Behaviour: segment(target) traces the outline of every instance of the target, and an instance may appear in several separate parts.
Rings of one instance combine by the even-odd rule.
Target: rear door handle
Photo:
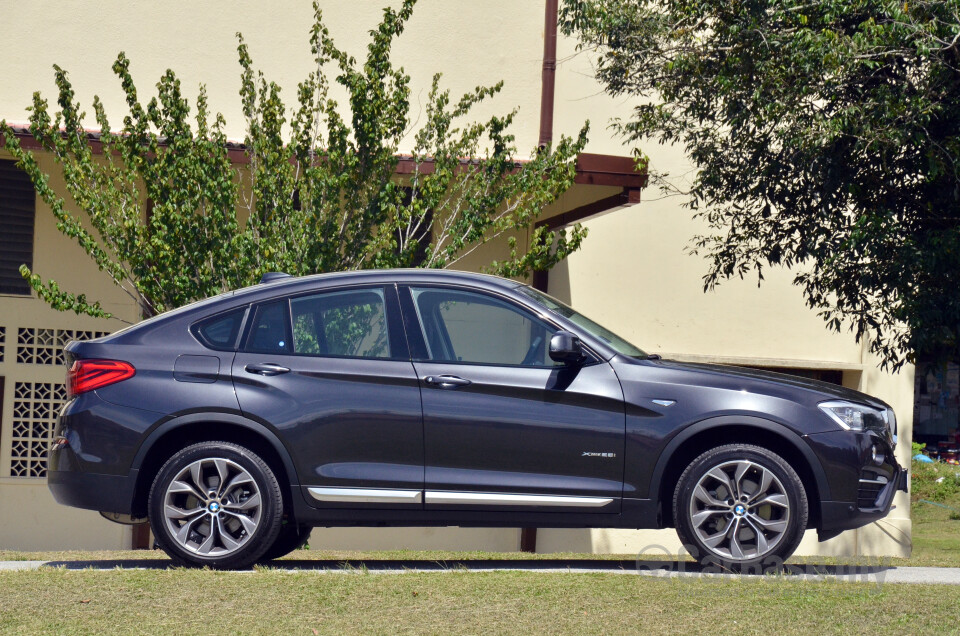
[[[440,375],[438,376],[426,376],[424,379],[425,383],[443,388],[453,388],[470,385],[472,381],[453,375]]]
[[[245,369],[248,373],[266,376],[274,376],[290,372],[291,369],[274,363],[260,363],[256,364],[249,364],[245,366]]]

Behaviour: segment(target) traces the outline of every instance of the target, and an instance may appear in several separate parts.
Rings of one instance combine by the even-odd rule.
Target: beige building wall
[[[647,350],[682,359],[768,366],[843,370],[844,383],[882,398],[895,406],[900,422],[899,462],[908,465],[914,372],[910,366],[897,375],[884,374],[849,334],[833,334],[805,304],[788,271],[770,270],[759,290],[755,281],[732,281],[705,295],[701,289],[707,262],[686,253],[692,235],[705,230],[675,198],[665,198],[649,187],[641,204],[622,208],[586,222],[590,232],[582,250],[552,271],[548,290]],[[35,89],[54,103],[53,63],[68,70],[80,103],[91,114],[93,95],[100,95],[117,129],[126,110],[119,84],[110,68],[119,51],[125,51],[143,101],[148,101],[162,72],[175,69],[191,102],[201,82],[207,86],[211,108],[226,115],[228,136],[243,139],[235,32],[243,32],[256,65],[283,87],[286,100],[294,97],[296,84],[313,69],[306,36],[313,17],[308,2],[234,2],[229,6],[173,0],[162,4],[113,1],[76,5],[49,0],[18,3],[8,16],[4,38],[0,38],[0,118],[23,122]],[[412,103],[423,104],[433,72],[444,72],[443,84],[456,96],[478,85],[505,81],[503,93],[474,113],[477,119],[519,108],[513,130],[522,156],[534,148],[538,139],[544,3],[500,0],[421,0],[394,50],[394,61],[412,75]],[[0,297],[0,326],[5,328],[3,431],[0,440],[0,548],[127,547],[130,530],[101,520],[97,514],[56,506],[41,478],[11,477],[14,405],[37,402],[36,396],[16,398],[16,382],[62,384],[62,365],[17,362],[19,329],[33,330],[24,337],[59,338],[59,330],[111,331],[122,325],[55,312],[33,298]],[[575,134],[587,118],[593,125],[587,152],[627,155],[632,151],[606,128],[612,116],[629,116],[630,99],[608,97],[593,78],[590,55],[563,36],[559,37],[554,134]],[[317,529],[312,545],[333,548],[440,548],[512,550],[519,548],[519,529]],[[137,318],[134,306],[84,256],[77,246],[57,233],[50,212],[38,201],[34,264],[36,271],[73,289],[104,300],[108,309],[129,320]],[[904,555],[909,552],[909,500],[901,493],[889,518],[821,545],[808,535],[799,553]],[[538,535],[539,551],[637,552],[650,544],[676,549],[674,531],[543,530]],[[385,0],[356,0],[352,2],[323,1],[325,19],[335,40],[350,53],[362,59],[369,31],[377,23]],[[645,147],[653,166],[681,186],[691,173],[682,153],[673,147]],[[549,215],[616,193],[615,188],[577,186],[545,213]],[[456,265],[473,271],[506,253],[502,241],[481,248]],[[29,525],[9,522],[28,509]]]
[[[0,549],[87,549],[128,547],[131,541],[129,528],[106,521],[95,512],[61,506],[54,501],[43,478],[52,429],[65,396],[64,389],[65,369],[60,348],[73,338],[86,338],[116,330],[126,324],[120,320],[102,320],[56,311],[34,297],[0,295],[0,377],[4,378],[0,418]],[[136,320],[136,312],[125,294],[87,258],[80,247],[57,231],[56,222],[48,207],[37,199],[34,235],[34,270],[59,282],[67,290],[85,290],[91,298],[101,299],[105,309],[129,321]],[[39,159],[43,169],[54,174],[50,183],[60,191],[64,188],[62,178],[55,174],[53,159],[42,154]],[[0,159],[10,159],[9,155],[0,150]]]

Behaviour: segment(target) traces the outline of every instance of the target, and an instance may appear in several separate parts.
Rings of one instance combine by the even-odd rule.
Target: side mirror
[[[557,331],[551,338],[549,352],[550,358],[555,361],[567,364],[576,364],[583,360],[585,356],[579,337],[572,333],[567,331]]]

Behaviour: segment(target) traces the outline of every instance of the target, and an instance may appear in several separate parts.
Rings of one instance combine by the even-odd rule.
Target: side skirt
[[[560,496],[564,501],[540,506],[541,510],[530,510],[527,503],[506,502],[502,500],[478,505],[473,500],[467,505],[472,509],[457,509],[430,500],[430,494],[442,491],[426,491],[427,510],[414,494],[423,494],[420,490],[366,489],[367,493],[349,492],[336,499],[340,494],[323,489],[315,493],[316,487],[296,487],[294,500],[300,499],[303,505],[295,505],[295,513],[298,522],[319,527],[435,527],[440,526],[487,527],[598,528],[617,528],[646,529],[659,527],[656,503],[650,500],[632,499],[604,498],[575,498]],[[597,505],[596,499],[602,500],[613,509],[622,508],[622,512],[605,512],[589,505]],[[573,510],[569,499],[588,499],[587,505],[580,506],[583,511]],[[383,490],[390,497],[373,500],[359,499]],[[493,493],[500,497],[515,493]],[[525,497],[542,495],[519,495]]]

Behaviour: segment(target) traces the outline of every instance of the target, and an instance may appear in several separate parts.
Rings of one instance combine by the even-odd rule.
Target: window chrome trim
[[[324,502],[357,503],[381,503],[418,504],[422,503],[422,490],[384,489],[374,489],[343,487],[309,487],[308,491],[316,500]]]
[[[543,495],[512,493],[495,493],[444,491],[429,491],[425,491],[425,503],[430,504],[459,505],[504,505],[527,506],[568,507],[586,507],[590,508],[607,506],[615,500],[608,497],[587,497],[560,495]]]

